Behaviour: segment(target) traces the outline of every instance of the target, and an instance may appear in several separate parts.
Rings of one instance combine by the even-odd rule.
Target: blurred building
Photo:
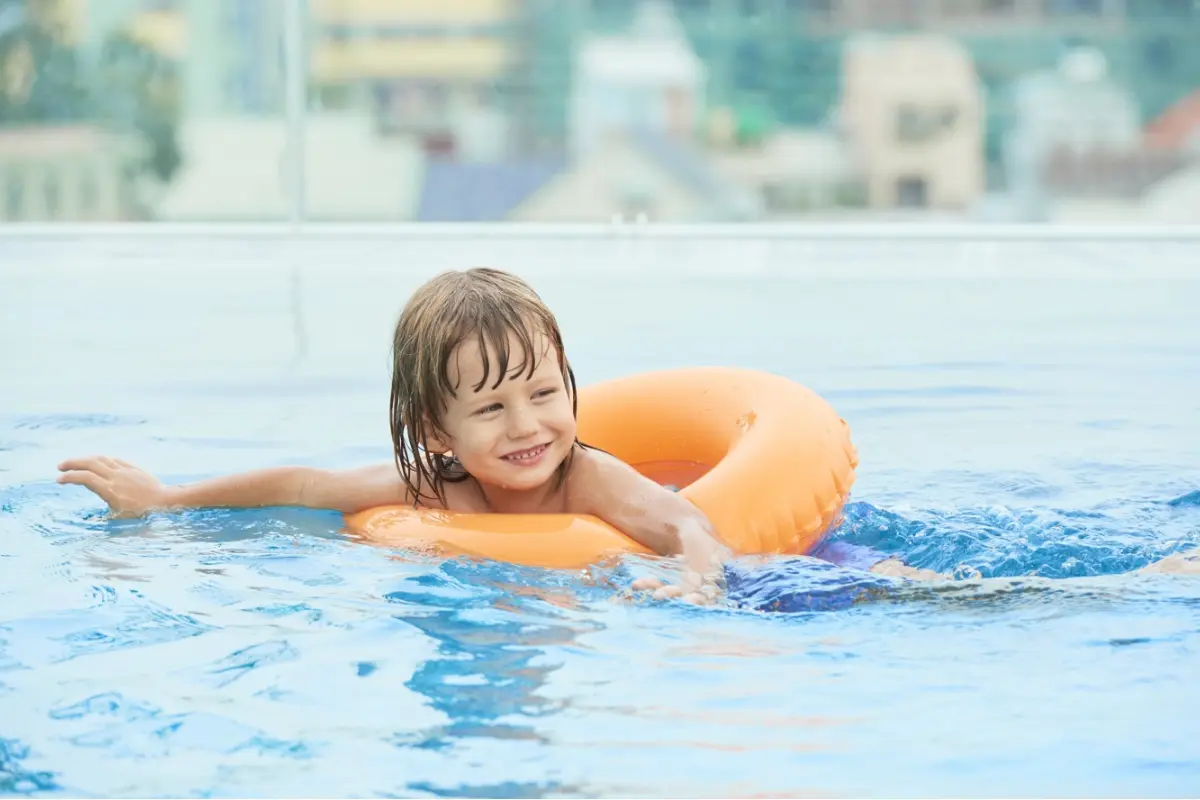
[[[496,222],[509,220],[520,206],[567,169],[567,161],[559,156],[508,160],[496,163],[483,163],[445,159],[426,160],[415,218],[418,222]]]
[[[290,165],[287,160],[287,130],[277,119],[239,115],[226,117],[197,117],[184,120],[181,130],[181,144],[186,156],[182,170],[158,203],[157,217],[169,221],[269,221],[287,218],[291,205]],[[372,115],[362,110],[343,112],[313,112],[307,118],[305,161],[305,209],[309,219],[323,221],[352,220],[388,221],[412,219],[418,201],[424,156],[410,139],[379,138]]]
[[[130,155],[128,139],[91,125],[65,125],[0,128],[0,222],[115,221],[130,219],[134,215],[132,186],[123,168]]]
[[[1077,193],[1062,173],[1068,170],[1067,159],[1080,164],[1098,153],[1115,154],[1131,153],[1139,147],[1141,135],[1138,110],[1130,93],[1114,83],[1107,71],[1103,56],[1096,50],[1081,51],[1068,55],[1058,69],[1035,71],[1017,81],[1013,91],[1011,127],[1007,135],[1005,151],[1009,190],[1020,218],[1031,221],[1045,218],[1051,213],[1055,195],[1064,192],[1069,195]]]
[[[696,55],[668,0],[645,0],[625,31],[588,34],[578,41],[569,72],[567,166],[508,215],[515,220],[551,222],[591,222],[617,219],[671,222],[702,222],[754,218],[761,205],[754,190],[730,180],[715,167],[699,144],[704,118],[707,76],[705,67]]]
[[[502,93],[515,46],[514,9],[519,0],[304,0],[310,95],[318,107],[333,110],[374,106],[383,113],[385,125],[421,128],[432,142],[444,134],[452,139],[446,117],[459,106],[471,107]],[[221,116],[236,113],[280,113],[284,106],[284,34],[287,0],[20,0],[60,17],[81,45],[96,46],[116,30],[127,31],[183,65],[187,83],[187,110],[192,114]]]
[[[610,131],[562,171],[508,214],[509,219],[533,222],[657,222],[698,223],[739,221],[757,218],[762,210],[758,197],[746,187],[724,177],[698,149],[649,129],[630,128]]]
[[[1144,220],[1158,223],[1200,225],[1200,161],[1193,161],[1147,189],[1145,193],[1139,200],[1138,217]]]
[[[975,204],[986,189],[983,125],[983,101],[981,87],[968,54],[963,47],[948,37],[905,35],[890,37],[866,35],[849,41],[844,50],[844,77],[839,119],[850,148],[866,180],[867,204],[873,208],[925,208],[964,210]]]
[[[1015,93],[1014,116],[1006,150],[1010,193],[1016,218],[1028,221],[1134,219],[1185,221],[1200,220],[1200,205],[1171,203],[1167,198],[1197,197],[1197,174],[1188,166],[1197,159],[1190,145],[1200,129],[1200,109],[1186,98],[1145,126],[1131,91],[1111,78],[1104,57],[1096,50],[1084,48],[1068,54],[1057,69],[1031,74],[1018,83]]]
[[[514,30],[517,0],[309,0],[311,17],[310,44],[310,81],[319,107],[334,109],[371,106],[378,115],[381,132],[417,138],[428,155],[489,162],[508,155],[510,136],[505,111],[512,88],[510,74],[518,45]]]
[[[78,26],[83,44],[96,48],[114,31],[125,30],[182,66],[184,85],[184,106],[188,115],[222,116],[234,113],[257,114],[280,114],[284,104],[283,42],[284,0],[72,0],[58,0],[78,5],[86,20]]]
[[[784,219],[802,215],[824,214],[836,209],[861,209],[867,205],[867,184],[862,165],[853,155],[845,140],[834,132],[816,129],[794,129],[775,132],[759,146],[751,148],[721,148],[709,154],[714,166],[730,180],[755,192],[760,199],[763,217],[767,219]]]
[[[650,128],[680,142],[693,142],[701,125],[706,95],[706,70],[665,0],[650,0],[642,5],[629,30],[620,34],[586,37],[580,43],[572,69],[572,90],[569,103],[569,141],[571,154],[580,158],[612,134],[636,128]]]
[[[1200,87],[1169,108],[1145,126],[1145,143],[1147,147],[1159,150],[1174,150],[1196,159],[1200,159]]]
[[[708,74],[707,106],[713,110],[729,108],[740,126],[812,126],[825,120],[841,94],[840,54],[844,41],[863,32],[940,34],[962,43],[974,64],[985,93],[985,150],[988,163],[998,170],[1001,164],[1004,133],[1013,110],[1009,92],[1015,81],[1028,72],[1053,67],[1069,47],[1086,44],[1101,50],[1110,65],[1114,79],[1134,90],[1142,117],[1154,117],[1200,84],[1200,5],[1191,0],[715,0],[672,0],[672,5]],[[520,97],[523,140],[547,147],[567,141],[569,77],[575,50],[588,33],[626,30],[643,0],[524,0],[521,4],[519,81],[528,88]]]

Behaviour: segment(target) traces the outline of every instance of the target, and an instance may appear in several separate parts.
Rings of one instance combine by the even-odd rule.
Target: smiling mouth
[[[527,462],[535,460],[545,453],[549,445],[542,444],[532,448],[508,454],[502,457],[504,460],[517,463]]]

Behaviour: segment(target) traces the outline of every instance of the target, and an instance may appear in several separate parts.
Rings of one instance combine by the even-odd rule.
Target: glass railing
[[[863,3],[850,0],[438,0],[0,0],[0,222],[278,223],[285,222],[776,225],[793,223],[924,224],[953,222],[1160,225],[1200,223],[1200,17],[1200,5],[1166,0]]]

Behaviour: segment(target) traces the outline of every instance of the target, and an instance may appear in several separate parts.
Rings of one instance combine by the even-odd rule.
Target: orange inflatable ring
[[[737,554],[804,554],[837,522],[855,477],[857,458],[846,424],[825,401],[806,387],[776,375],[735,368],[691,368],[647,373],[585,387],[579,392],[578,439],[619,457],[659,483],[672,485],[707,514],[721,539]],[[530,515],[468,514],[389,505],[346,516],[346,530],[353,537],[378,545],[431,549],[441,554],[464,555],[539,567],[578,569],[622,553],[649,553],[646,549],[594,516],[554,514]]]

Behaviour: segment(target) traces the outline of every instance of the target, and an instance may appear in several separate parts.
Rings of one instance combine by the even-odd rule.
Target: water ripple
[[[1175,507],[1200,507],[1200,490],[1195,490],[1171,499],[1166,504]]]
[[[49,414],[45,415],[29,415],[16,418],[12,425],[15,430],[39,430],[44,429],[64,431],[124,426],[137,426],[147,424],[147,419],[139,417],[104,414]]]
[[[323,772],[312,784],[356,794],[591,794],[598,782],[573,753],[603,752],[615,759],[650,746],[632,731],[652,730],[660,758],[703,752],[713,774],[771,765],[784,752],[811,770],[837,763],[848,747],[833,731],[887,708],[889,721],[937,711],[889,706],[951,696],[977,718],[990,714],[971,699],[1006,680],[989,664],[1018,664],[1031,646],[1058,665],[1040,678],[1062,697],[1079,698],[1084,673],[1111,698],[1163,690],[1154,669],[1195,657],[1200,593],[1167,578],[1134,582],[1117,574],[1197,541],[1192,503],[1164,497],[1071,506],[1060,483],[1016,472],[993,476],[1004,503],[927,508],[852,503],[831,540],[939,569],[978,568],[982,578],[931,584],[892,579],[811,557],[738,559],[727,568],[728,597],[715,609],[621,599],[632,578],[645,574],[675,575],[670,560],[634,557],[583,572],[547,571],[472,559],[438,560],[353,544],[342,538],[336,516],[288,510],[211,511],[114,521],[77,498],[33,485],[4,491],[9,511],[0,520],[35,575],[16,585],[27,606],[0,620],[0,693],[7,718],[50,720],[50,737],[24,722],[10,733],[47,749],[64,774],[36,772],[3,779],[29,794],[66,782],[125,787],[98,779],[104,760],[118,758],[163,769],[157,787],[182,787],[169,770],[201,769],[204,792],[257,786],[254,770],[301,762]],[[356,775],[333,777],[334,764],[376,745],[394,754],[364,756]],[[1114,673],[1094,663],[1127,653],[1141,660]],[[923,672],[933,651],[941,652],[938,671]],[[40,680],[57,688],[38,702]],[[452,765],[480,765],[448,775]],[[806,689],[780,694],[782,684]]]
[[[48,771],[33,771],[25,769],[21,764],[30,756],[30,748],[17,740],[0,737],[0,794],[19,796],[33,796],[41,793],[55,791],[61,788],[55,780],[55,773]]]
[[[300,653],[286,641],[269,641],[240,649],[217,661],[204,671],[214,685],[221,687],[227,686],[252,671],[260,668],[299,660]]]
[[[9,619],[2,622],[9,633],[7,657],[28,665],[51,664],[113,651],[156,645],[200,635],[215,629],[187,613],[177,612],[144,599],[137,590],[127,590],[118,595],[115,589],[106,589],[99,592],[101,602],[84,608]]]

